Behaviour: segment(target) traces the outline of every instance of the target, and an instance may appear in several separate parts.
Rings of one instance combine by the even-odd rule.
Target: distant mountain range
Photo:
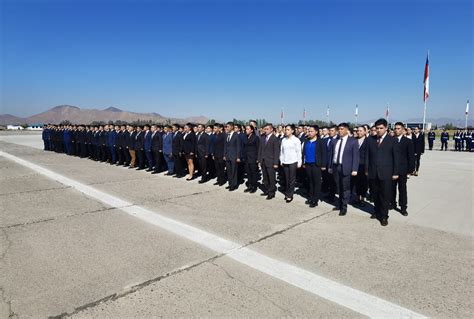
[[[89,124],[93,122],[97,122],[120,121],[129,123],[136,121],[150,121],[154,123],[164,123],[168,121],[172,123],[184,123],[188,122],[199,123],[206,123],[209,119],[204,116],[195,116],[184,118],[168,118],[156,113],[140,113],[125,111],[115,107],[109,107],[103,110],[95,109],[82,109],[75,106],[65,105],[61,105],[52,108],[47,111],[31,116],[24,118],[18,117],[8,114],[4,114],[0,115],[0,125],[42,124],[47,123],[60,123],[63,121],[68,121],[74,124]]]

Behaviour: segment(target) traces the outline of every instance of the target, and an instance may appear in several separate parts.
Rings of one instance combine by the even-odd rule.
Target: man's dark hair
[[[273,124],[271,123],[267,123],[263,126],[265,127],[270,126],[272,128],[273,128]]]
[[[208,127],[212,129],[214,129],[214,125],[208,125],[205,127]]]
[[[319,133],[319,126],[317,125],[310,125],[310,127],[314,128],[317,133]]]
[[[384,125],[382,126],[386,127],[388,126],[388,125],[387,121],[385,119],[381,118],[382,119],[378,119],[375,123],[374,126]]]
[[[227,121],[227,125],[234,127],[235,126],[234,122],[230,122],[232,121],[228,122]]]
[[[339,124],[338,127],[343,127],[349,129],[351,128],[349,127],[348,123],[343,122]]]
[[[404,124],[401,122],[397,122],[396,121],[395,126],[400,126],[404,127]]]
[[[329,129],[337,129],[337,126],[335,125],[331,125],[333,126],[329,126]]]

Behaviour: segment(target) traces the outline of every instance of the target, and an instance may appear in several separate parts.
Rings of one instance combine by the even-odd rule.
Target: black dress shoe
[[[406,209],[402,209],[401,212],[402,215],[404,216],[408,216],[408,213]]]
[[[152,172],[154,170],[152,169],[147,169],[146,172]]]
[[[268,196],[268,193],[266,192],[261,193],[263,194],[259,194],[262,196]]]
[[[217,185],[221,186],[221,184],[217,182],[216,182],[212,185],[216,185],[217,187]]]
[[[275,195],[270,194],[268,195],[267,195],[266,199],[269,200],[273,199],[275,196]]]
[[[318,206],[318,202],[311,202],[309,205],[310,208],[313,208]]]
[[[289,203],[293,201],[293,197],[288,198],[286,199],[286,203]]]
[[[248,192],[251,193],[255,193],[257,190],[257,188],[253,188]]]
[[[251,191],[251,188],[246,188],[244,191],[244,193],[247,193]]]
[[[144,168],[138,168],[135,170],[144,170]]]
[[[152,171],[151,174],[158,174],[160,172],[156,171]]]
[[[308,199],[308,200],[305,201],[306,206],[307,205],[309,205],[313,202],[312,201]]]
[[[340,211],[340,208],[339,207],[336,207],[332,208],[332,211]]]
[[[370,218],[372,219],[376,219],[377,218],[375,214],[371,214]]]
[[[233,191],[237,190],[237,187],[233,187],[229,188],[229,191]]]
[[[388,224],[388,220],[385,218],[383,218],[380,222],[382,226],[387,226]]]
[[[207,180],[201,180],[197,183],[202,184],[207,182]]]
[[[343,209],[341,211],[340,209],[339,216],[345,216],[347,212],[347,210]]]
[[[230,189],[231,187],[230,186],[226,186],[225,189]]]

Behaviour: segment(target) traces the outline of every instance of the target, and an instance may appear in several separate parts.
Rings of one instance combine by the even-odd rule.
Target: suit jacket
[[[397,154],[398,156],[396,160],[399,166],[399,175],[406,175],[412,173],[415,169],[415,157],[414,144],[412,140],[407,138],[404,135],[399,141],[397,140],[397,146],[398,150]]]
[[[280,139],[273,134],[269,138],[268,142],[266,142],[266,137],[265,135],[261,137],[258,156],[258,161],[267,167],[270,167],[274,165],[279,165],[280,145]]]
[[[182,152],[185,154],[189,154],[191,153],[196,154],[196,152],[197,142],[195,133],[192,130],[191,132],[187,134],[185,138],[184,139],[185,134],[183,135]]]
[[[173,137],[172,138],[172,154],[176,156],[178,156],[181,152],[182,154],[183,140],[183,134],[179,131],[172,133]]]
[[[363,166],[365,169],[365,162],[367,149],[368,139],[370,138],[366,137],[363,142],[361,146],[360,144],[359,151],[359,166]]]
[[[247,137],[243,145],[245,150],[244,152],[245,156],[245,160],[249,163],[256,163],[258,159],[258,153],[260,145],[260,137],[256,136],[253,132],[249,137]]]
[[[163,151],[163,153],[168,155],[173,153],[172,152],[173,136],[174,136],[173,133],[169,132],[170,133],[165,134],[162,136],[162,140],[163,146],[162,145]]]
[[[197,138],[196,136],[197,144],[197,156],[200,157],[204,157],[208,155],[209,153],[209,147],[210,141],[208,133],[202,132],[198,134]]]
[[[351,175],[351,172],[357,172],[359,167],[359,146],[357,141],[355,138],[348,136],[346,143],[342,151],[342,174],[345,176]],[[338,142],[333,142],[332,145],[331,160],[330,158],[331,163],[331,167],[333,168],[334,162],[334,158],[333,158],[336,153],[336,147],[338,147]],[[339,138],[340,143],[342,143],[342,139]],[[341,154],[338,154],[339,159]]]
[[[224,156],[226,159],[226,161],[235,161],[240,158],[242,145],[241,140],[238,134],[234,132],[229,140],[228,139],[228,134],[224,134],[225,141],[224,146]]]
[[[369,138],[368,140],[365,166],[365,170],[368,174],[369,179],[389,180],[394,175],[399,175],[399,165],[397,159],[399,155],[398,154],[397,139],[388,135],[388,132],[385,137],[378,147],[377,142],[378,138]]]
[[[330,168],[332,164],[333,154],[333,144],[337,143],[337,142],[339,138],[337,135],[336,138],[331,137],[327,137],[324,139],[323,139],[325,144],[327,148],[327,160],[326,167],[329,168]]]
[[[324,139],[317,139],[316,141],[315,150],[316,166],[320,167],[326,167],[327,159],[327,148],[325,142],[327,141]],[[305,163],[306,149],[307,143],[309,140],[307,137],[304,143],[303,142],[302,153],[302,161],[303,165]]]
[[[412,137],[412,139],[414,147],[414,150],[415,154],[422,154],[424,153],[425,145],[425,137],[423,133],[420,133],[417,138],[415,134],[413,132]]]
[[[125,136],[125,142],[126,148],[127,146],[129,150],[134,150],[135,140],[136,133],[137,132],[133,131],[131,133],[127,131],[126,135]]]
[[[154,151],[163,151],[163,140],[162,135],[160,132],[156,131],[153,133],[151,133],[151,150]]]
[[[209,135],[209,147],[208,152],[212,157],[214,154],[215,147],[216,135],[212,133],[212,134]]]
[[[145,137],[144,139],[145,132],[143,131],[141,131],[136,133],[135,138],[134,149],[137,150],[142,150],[144,149],[144,145]]]
[[[214,152],[214,157],[216,157],[218,159],[222,159],[224,155],[224,147],[226,140],[226,134],[224,133],[220,133],[215,135]]]
[[[149,151],[151,151],[151,144],[152,146],[151,137],[152,133],[149,129],[149,131],[144,131],[144,150]]]

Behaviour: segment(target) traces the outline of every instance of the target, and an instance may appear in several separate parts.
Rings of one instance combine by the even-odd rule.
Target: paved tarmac
[[[133,170],[41,150],[42,142],[38,134],[0,134],[0,317],[37,318],[68,316],[75,318],[193,317],[332,317],[413,317],[468,318],[473,314],[473,153],[427,151],[422,158],[420,176],[409,178],[409,216],[405,217],[391,210],[389,225],[383,228],[365,212],[350,207],[347,216],[339,217],[326,202],[311,210],[299,196],[290,204],[285,204],[282,193],[270,202],[258,195],[243,193],[243,187],[232,193],[216,186]]]

